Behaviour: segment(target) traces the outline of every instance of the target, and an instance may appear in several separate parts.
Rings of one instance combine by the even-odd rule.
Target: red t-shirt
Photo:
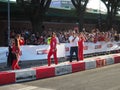
[[[52,49],[56,49],[57,41],[55,37],[52,37],[50,43],[50,48]]]
[[[22,40],[19,40],[20,47],[22,45],[24,45],[25,41],[21,39]]]

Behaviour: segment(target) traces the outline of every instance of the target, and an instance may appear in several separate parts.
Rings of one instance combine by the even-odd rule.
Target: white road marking
[[[30,90],[37,89],[39,87],[32,86],[28,86],[28,87],[17,89],[20,90]]]
[[[26,87],[18,89],[16,90],[55,90],[53,89],[44,88],[33,86],[26,86]]]

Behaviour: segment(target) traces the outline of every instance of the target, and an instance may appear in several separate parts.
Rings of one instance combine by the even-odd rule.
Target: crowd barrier
[[[23,45],[25,46],[21,46],[21,48],[22,54],[20,59],[21,61],[34,60],[40,60],[47,59],[47,55],[49,50],[49,45]],[[89,54],[94,53],[105,52],[109,51],[118,50],[120,49],[120,40],[119,42],[115,42],[115,41],[113,42],[99,42],[95,43],[87,42],[84,43],[84,54]],[[70,44],[68,43],[62,43],[59,45],[57,45],[57,54],[58,58],[63,57],[69,56],[70,48]],[[0,63],[2,63],[7,62],[8,48],[9,47],[0,47]]]

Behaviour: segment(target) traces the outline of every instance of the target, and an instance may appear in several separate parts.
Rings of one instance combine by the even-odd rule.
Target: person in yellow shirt
[[[49,35],[47,39],[47,43],[49,46],[51,39],[51,37]]]

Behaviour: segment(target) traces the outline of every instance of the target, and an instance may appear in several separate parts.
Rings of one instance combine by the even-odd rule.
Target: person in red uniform
[[[24,38],[19,36],[19,42],[20,46],[24,45],[25,43]]]
[[[52,35],[50,42],[50,49],[48,55],[48,66],[52,65],[51,64],[51,57],[53,54],[54,58],[54,61],[56,65],[58,64],[57,51],[57,44],[56,33],[53,32]]]
[[[20,67],[18,63],[19,63],[19,59],[21,54],[20,48],[19,39],[20,35],[18,34],[17,34],[14,42],[12,46],[12,53],[13,57],[12,70],[19,69],[20,69]]]
[[[83,49],[84,51],[84,41],[86,40],[84,34],[81,32],[79,36],[78,47],[78,56],[79,60],[83,60],[84,58]]]

